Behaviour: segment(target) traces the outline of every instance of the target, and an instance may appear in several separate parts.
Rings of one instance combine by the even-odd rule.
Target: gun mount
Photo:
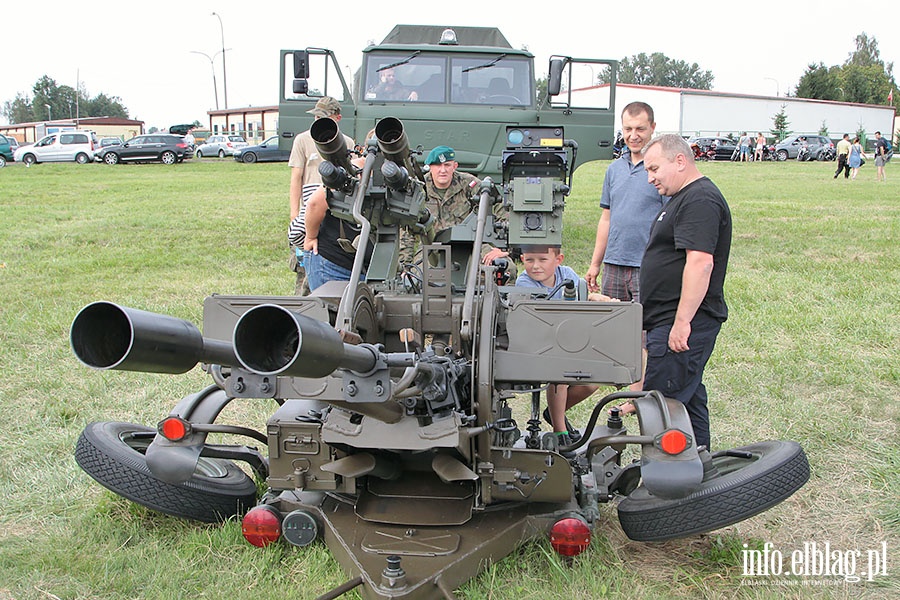
[[[662,540],[718,528],[763,511],[798,490],[808,476],[806,457],[794,442],[765,442],[713,455],[696,445],[685,407],[657,392],[613,392],[597,401],[578,443],[562,448],[551,431],[541,431],[541,392],[549,383],[627,385],[641,377],[641,307],[633,303],[550,300],[530,290],[502,285],[500,267],[478,261],[484,241],[513,249],[523,244],[560,242],[574,150],[559,128],[509,129],[502,184],[486,180],[478,192],[477,210],[463,223],[430,237],[422,185],[399,119],[385,118],[359,169],[350,160],[336,124],[319,127],[313,135],[331,170],[347,174],[329,181],[331,212],[362,225],[351,281],[363,272],[366,244],[375,243],[365,283],[330,282],[307,297],[209,296],[204,303],[203,333],[186,321],[102,302],[90,304],[77,314],[71,329],[71,347],[80,361],[93,368],[182,373],[202,361],[214,384],[181,400],[149,435],[140,426],[91,424],[80,437],[75,459],[96,481],[135,501],[171,514],[210,521],[246,512],[242,526],[248,542],[262,546],[283,539],[301,548],[323,538],[351,579],[324,598],[359,586],[365,599],[453,598],[451,590],[528,539],[549,533],[553,547],[564,556],[576,556],[588,546],[592,529],[605,522],[598,505],[617,499],[621,527],[635,540]],[[215,422],[234,398],[268,398],[277,404],[263,431]],[[420,265],[400,265],[397,258],[400,226],[417,232],[425,249]],[[123,474],[97,466],[116,445],[148,468]],[[634,399],[640,432],[629,434],[615,409],[607,418],[607,406],[625,398]],[[267,456],[247,446],[210,444],[207,436],[224,433],[248,436],[266,444]],[[258,501],[251,477],[235,474],[234,461],[246,462],[269,489]],[[238,478],[227,490],[194,485],[213,472]],[[506,224],[488,218],[493,202],[502,202],[512,215]],[[620,456],[627,444],[641,447],[641,461],[624,466]],[[165,484],[168,503],[145,491]],[[758,477],[772,477],[766,493],[757,490]],[[525,412],[526,428],[519,425],[516,412]]]

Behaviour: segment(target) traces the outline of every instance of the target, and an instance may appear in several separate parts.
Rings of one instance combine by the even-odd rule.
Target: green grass
[[[0,171],[0,527],[0,600],[227,598],[313,598],[347,579],[321,543],[303,550],[279,546],[260,551],[242,541],[239,523],[205,526],[155,514],[107,492],[76,467],[71,450],[85,423],[99,419],[155,424],[179,398],[208,383],[198,368],[183,376],[91,371],[79,364],[68,347],[68,327],[82,305],[102,299],[200,322],[203,298],[210,293],[291,295],[294,286],[286,245],[288,172],[285,164],[244,166],[229,160],[193,160],[181,165],[38,165],[29,169],[13,164]],[[613,598],[894,598],[900,596],[900,451],[897,447],[900,387],[900,169],[889,163],[887,184],[874,182],[874,168],[864,167],[857,181],[832,180],[833,163],[702,164],[700,168],[719,185],[733,209],[734,239],[726,289],[730,312],[708,369],[714,447],[723,448],[764,439],[793,439],[803,443],[813,469],[810,483],[783,504],[743,523],[706,535],[664,543],[640,544],[624,538],[611,505],[605,507],[589,551],[567,566],[542,542],[529,543],[456,591],[464,599]],[[759,549],[765,541],[790,553],[807,541],[830,542],[832,549],[866,551],[887,543],[889,577],[877,581],[814,586],[746,585],[740,571],[743,544]],[[604,162],[580,167],[564,220],[566,262],[584,274],[592,251]],[[270,407],[257,401],[240,401],[223,416],[261,429]],[[582,421],[589,408],[581,405],[573,413]]]

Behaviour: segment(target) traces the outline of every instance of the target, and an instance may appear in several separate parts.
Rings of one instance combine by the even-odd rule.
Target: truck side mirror
[[[295,50],[293,54],[294,78],[299,79],[309,79],[309,54],[307,50]]]
[[[308,93],[309,63],[309,52],[306,50],[295,50],[293,53],[293,63],[294,79],[292,83],[292,90],[294,94],[300,95],[304,95]]]
[[[551,59],[550,63],[548,83],[548,95],[553,96],[557,95],[560,93],[563,70],[565,65],[565,61],[561,59]]]

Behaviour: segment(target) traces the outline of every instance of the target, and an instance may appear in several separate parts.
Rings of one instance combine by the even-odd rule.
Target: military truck
[[[281,50],[280,59],[279,137],[282,149],[289,149],[295,136],[309,128],[314,118],[307,112],[323,94],[340,100],[342,107],[341,130],[360,142],[381,117],[389,115],[402,119],[409,139],[421,144],[425,152],[440,144],[454,147],[461,170],[480,176],[499,176],[507,124],[523,127],[564,127],[568,137],[577,143],[576,158],[580,163],[613,157],[616,61],[552,56],[546,76],[546,90],[539,99],[534,57],[529,51],[513,48],[498,29],[486,27],[458,27],[397,25],[381,43],[364,48],[361,66],[354,76],[351,91],[333,51],[326,49]],[[597,86],[597,76],[602,72],[609,73],[609,84]],[[592,90],[573,97],[572,90]]]

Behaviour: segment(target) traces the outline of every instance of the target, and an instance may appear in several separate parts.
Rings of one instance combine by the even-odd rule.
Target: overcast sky
[[[2,7],[3,57],[0,61],[0,102],[14,99],[18,92],[31,96],[34,83],[46,73],[60,85],[75,86],[79,80],[92,97],[100,93],[120,97],[132,118],[143,120],[147,128],[195,121],[208,122],[206,111],[215,107],[210,60],[191,51],[215,55],[225,42],[229,107],[274,105],[278,103],[278,52],[283,48],[325,47],[334,50],[346,73],[358,68],[362,50],[370,40],[380,41],[396,23],[498,26],[514,47],[527,47],[536,57],[538,74],[545,74],[551,53],[584,58],[619,59],[636,54],[658,52],[713,72],[715,91],[780,96],[793,89],[809,63],[842,64],[855,47],[854,38],[863,31],[877,40],[883,61],[900,63],[900,1],[854,2],[827,0],[804,2],[728,2],[624,1],[513,2],[460,0],[426,3],[413,0],[349,1],[318,5],[307,0],[294,2],[210,0],[98,3],[76,3],[45,0],[34,3],[10,2]],[[224,108],[221,54],[215,61],[220,106]],[[310,14],[308,7],[318,8],[319,16]]]

